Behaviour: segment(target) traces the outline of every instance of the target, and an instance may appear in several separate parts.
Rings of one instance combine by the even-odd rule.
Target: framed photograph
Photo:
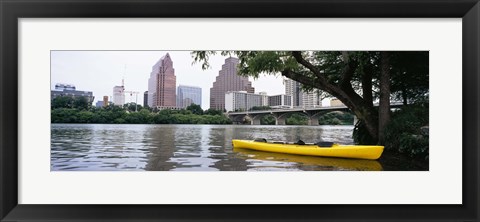
[[[0,221],[88,221],[107,220],[142,221],[146,220],[173,221],[219,220],[224,221],[363,221],[367,220],[396,221],[478,221],[479,209],[478,99],[480,6],[477,0],[459,1],[285,1],[281,0],[248,2],[222,1],[76,1],[1,1],[0,151]]]

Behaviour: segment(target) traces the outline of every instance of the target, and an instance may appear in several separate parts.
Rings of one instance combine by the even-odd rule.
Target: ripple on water
[[[234,125],[125,125],[103,124],[52,124],[51,133],[51,171],[69,170],[88,171],[144,170],[179,171],[305,171],[328,170],[361,170],[361,168],[350,167],[351,163],[331,164],[322,164],[322,159],[305,159],[294,157],[279,157],[271,153],[240,153],[232,149],[231,139],[244,139],[265,138],[269,140],[295,141],[301,139],[306,142],[332,141],[344,144],[353,144],[352,134],[353,126],[256,126]]]

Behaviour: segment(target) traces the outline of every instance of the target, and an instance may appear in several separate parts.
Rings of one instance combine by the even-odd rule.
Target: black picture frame
[[[177,221],[358,221],[479,221],[479,150],[478,111],[479,101],[480,5],[477,0],[363,0],[243,0],[145,0],[141,1],[129,0],[112,1],[106,0],[97,1],[91,0],[0,0],[1,57],[0,98],[0,221]],[[28,205],[18,204],[18,102],[18,18],[76,18],[84,18],[183,17],[211,17],[215,18],[236,17],[270,18],[285,17],[293,18],[297,17],[308,18],[318,17],[401,18],[462,18],[463,70],[462,76],[463,142],[463,204],[459,205]]]

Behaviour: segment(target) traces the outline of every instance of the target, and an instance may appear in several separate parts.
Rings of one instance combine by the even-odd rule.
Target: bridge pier
[[[256,116],[252,116],[251,119],[251,125],[261,125],[261,121],[262,115],[254,115]]]
[[[279,117],[275,117],[276,121],[276,125],[286,125],[286,118],[283,117],[285,116],[281,116]]]
[[[308,125],[313,126],[317,126],[319,125],[319,121],[317,116],[310,116],[308,121]]]

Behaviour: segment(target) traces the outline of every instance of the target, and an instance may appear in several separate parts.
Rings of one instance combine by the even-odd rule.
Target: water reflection
[[[368,171],[382,171],[382,166],[377,160],[362,160],[338,158],[331,158],[311,156],[307,156],[287,154],[267,152],[258,151],[239,148],[235,148],[234,151],[238,152],[240,157],[245,158],[252,165],[249,165],[249,170],[257,170],[257,168],[271,167],[290,169],[288,168],[293,168],[296,170],[345,170]]]
[[[52,124],[51,133],[51,171],[61,170],[105,171],[118,170],[181,171],[244,171],[251,170],[255,171],[272,170],[288,171],[293,170],[382,170],[382,166],[377,161],[353,160],[337,159],[279,154],[245,150],[239,151],[232,148],[231,139],[240,139],[268,138],[270,140],[280,140],[295,141],[300,139],[306,142],[315,142],[321,140],[335,141],[344,144],[352,144],[352,126],[255,126],[233,125],[119,125],[97,124]]]

